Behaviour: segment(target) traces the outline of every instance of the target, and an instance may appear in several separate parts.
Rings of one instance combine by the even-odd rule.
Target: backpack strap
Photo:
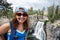
[[[12,21],[10,21],[10,25],[11,33],[10,40],[14,40],[14,36],[16,35],[16,29],[12,27]]]

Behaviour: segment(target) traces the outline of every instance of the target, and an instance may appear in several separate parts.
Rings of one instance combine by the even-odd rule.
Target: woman
[[[5,33],[8,31],[7,40],[11,40],[15,39],[13,36],[13,32],[16,38],[17,36],[16,40],[26,40],[26,37],[28,33],[29,28],[28,23],[28,16],[27,12],[24,8],[20,7],[16,7],[14,19],[13,17],[13,20],[8,23],[6,23],[1,26],[0,27],[0,34],[4,34]],[[15,29],[15,33],[14,30],[13,29]]]

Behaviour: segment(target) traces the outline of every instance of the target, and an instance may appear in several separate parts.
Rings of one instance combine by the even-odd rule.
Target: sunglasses
[[[27,16],[29,15],[26,13],[21,14],[23,13],[16,13],[17,16],[19,16],[23,15],[24,17]]]

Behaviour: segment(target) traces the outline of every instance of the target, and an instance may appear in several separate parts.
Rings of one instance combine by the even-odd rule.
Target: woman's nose
[[[21,15],[21,18],[23,18],[23,15]]]

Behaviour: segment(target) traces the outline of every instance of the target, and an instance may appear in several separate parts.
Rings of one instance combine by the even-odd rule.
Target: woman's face
[[[18,22],[20,23],[24,23],[27,19],[28,17],[27,13],[21,12],[17,13],[16,12],[16,17]]]

